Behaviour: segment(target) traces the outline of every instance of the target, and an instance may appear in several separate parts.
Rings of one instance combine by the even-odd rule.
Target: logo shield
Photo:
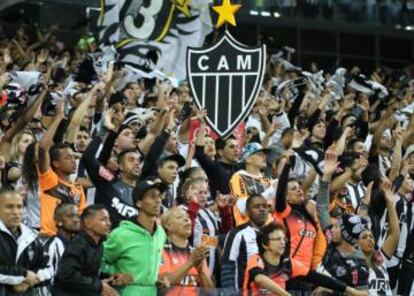
[[[213,46],[206,48],[187,48],[187,76],[192,94],[195,102],[198,108],[207,110],[207,116],[206,121],[210,128],[222,138],[226,138],[230,135],[240,122],[244,120],[250,112],[254,104],[262,84],[265,70],[266,52],[265,46],[251,47],[242,44],[233,38],[227,30],[222,38]]]

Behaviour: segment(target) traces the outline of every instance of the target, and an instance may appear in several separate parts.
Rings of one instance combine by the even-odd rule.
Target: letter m
[[[250,70],[251,68],[251,55],[237,55],[237,70]]]

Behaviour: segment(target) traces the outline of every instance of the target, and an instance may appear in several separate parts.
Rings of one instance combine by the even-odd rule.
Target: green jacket
[[[127,273],[135,279],[133,284],[118,290],[122,296],[136,295],[149,296],[156,295],[156,283],[164,245],[166,240],[166,234],[161,226],[158,224],[155,231],[152,236],[148,231],[132,221],[122,221],[119,226],[111,232],[104,244],[103,265],[103,271],[109,273]]]

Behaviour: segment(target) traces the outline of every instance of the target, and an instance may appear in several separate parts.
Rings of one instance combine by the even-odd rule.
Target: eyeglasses
[[[281,240],[285,241],[285,238],[270,238],[267,240],[272,241],[281,241]]]

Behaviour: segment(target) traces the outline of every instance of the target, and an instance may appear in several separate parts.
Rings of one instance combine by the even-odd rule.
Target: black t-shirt
[[[102,165],[100,163],[95,157],[95,153],[101,142],[94,139],[83,155],[82,162],[92,182],[96,188],[95,199],[95,204],[102,204],[109,212],[113,228],[117,227],[122,220],[126,220],[136,216],[138,212],[134,205],[132,195],[133,188],[119,179],[116,175]]]
[[[324,268],[334,277],[349,286],[353,287],[364,288],[368,288],[369,270],[367,265],[366,260],[362,252],[358,250],[345,256],[339,251],[333,243],[330,243],[324,257],[322,262]]]

